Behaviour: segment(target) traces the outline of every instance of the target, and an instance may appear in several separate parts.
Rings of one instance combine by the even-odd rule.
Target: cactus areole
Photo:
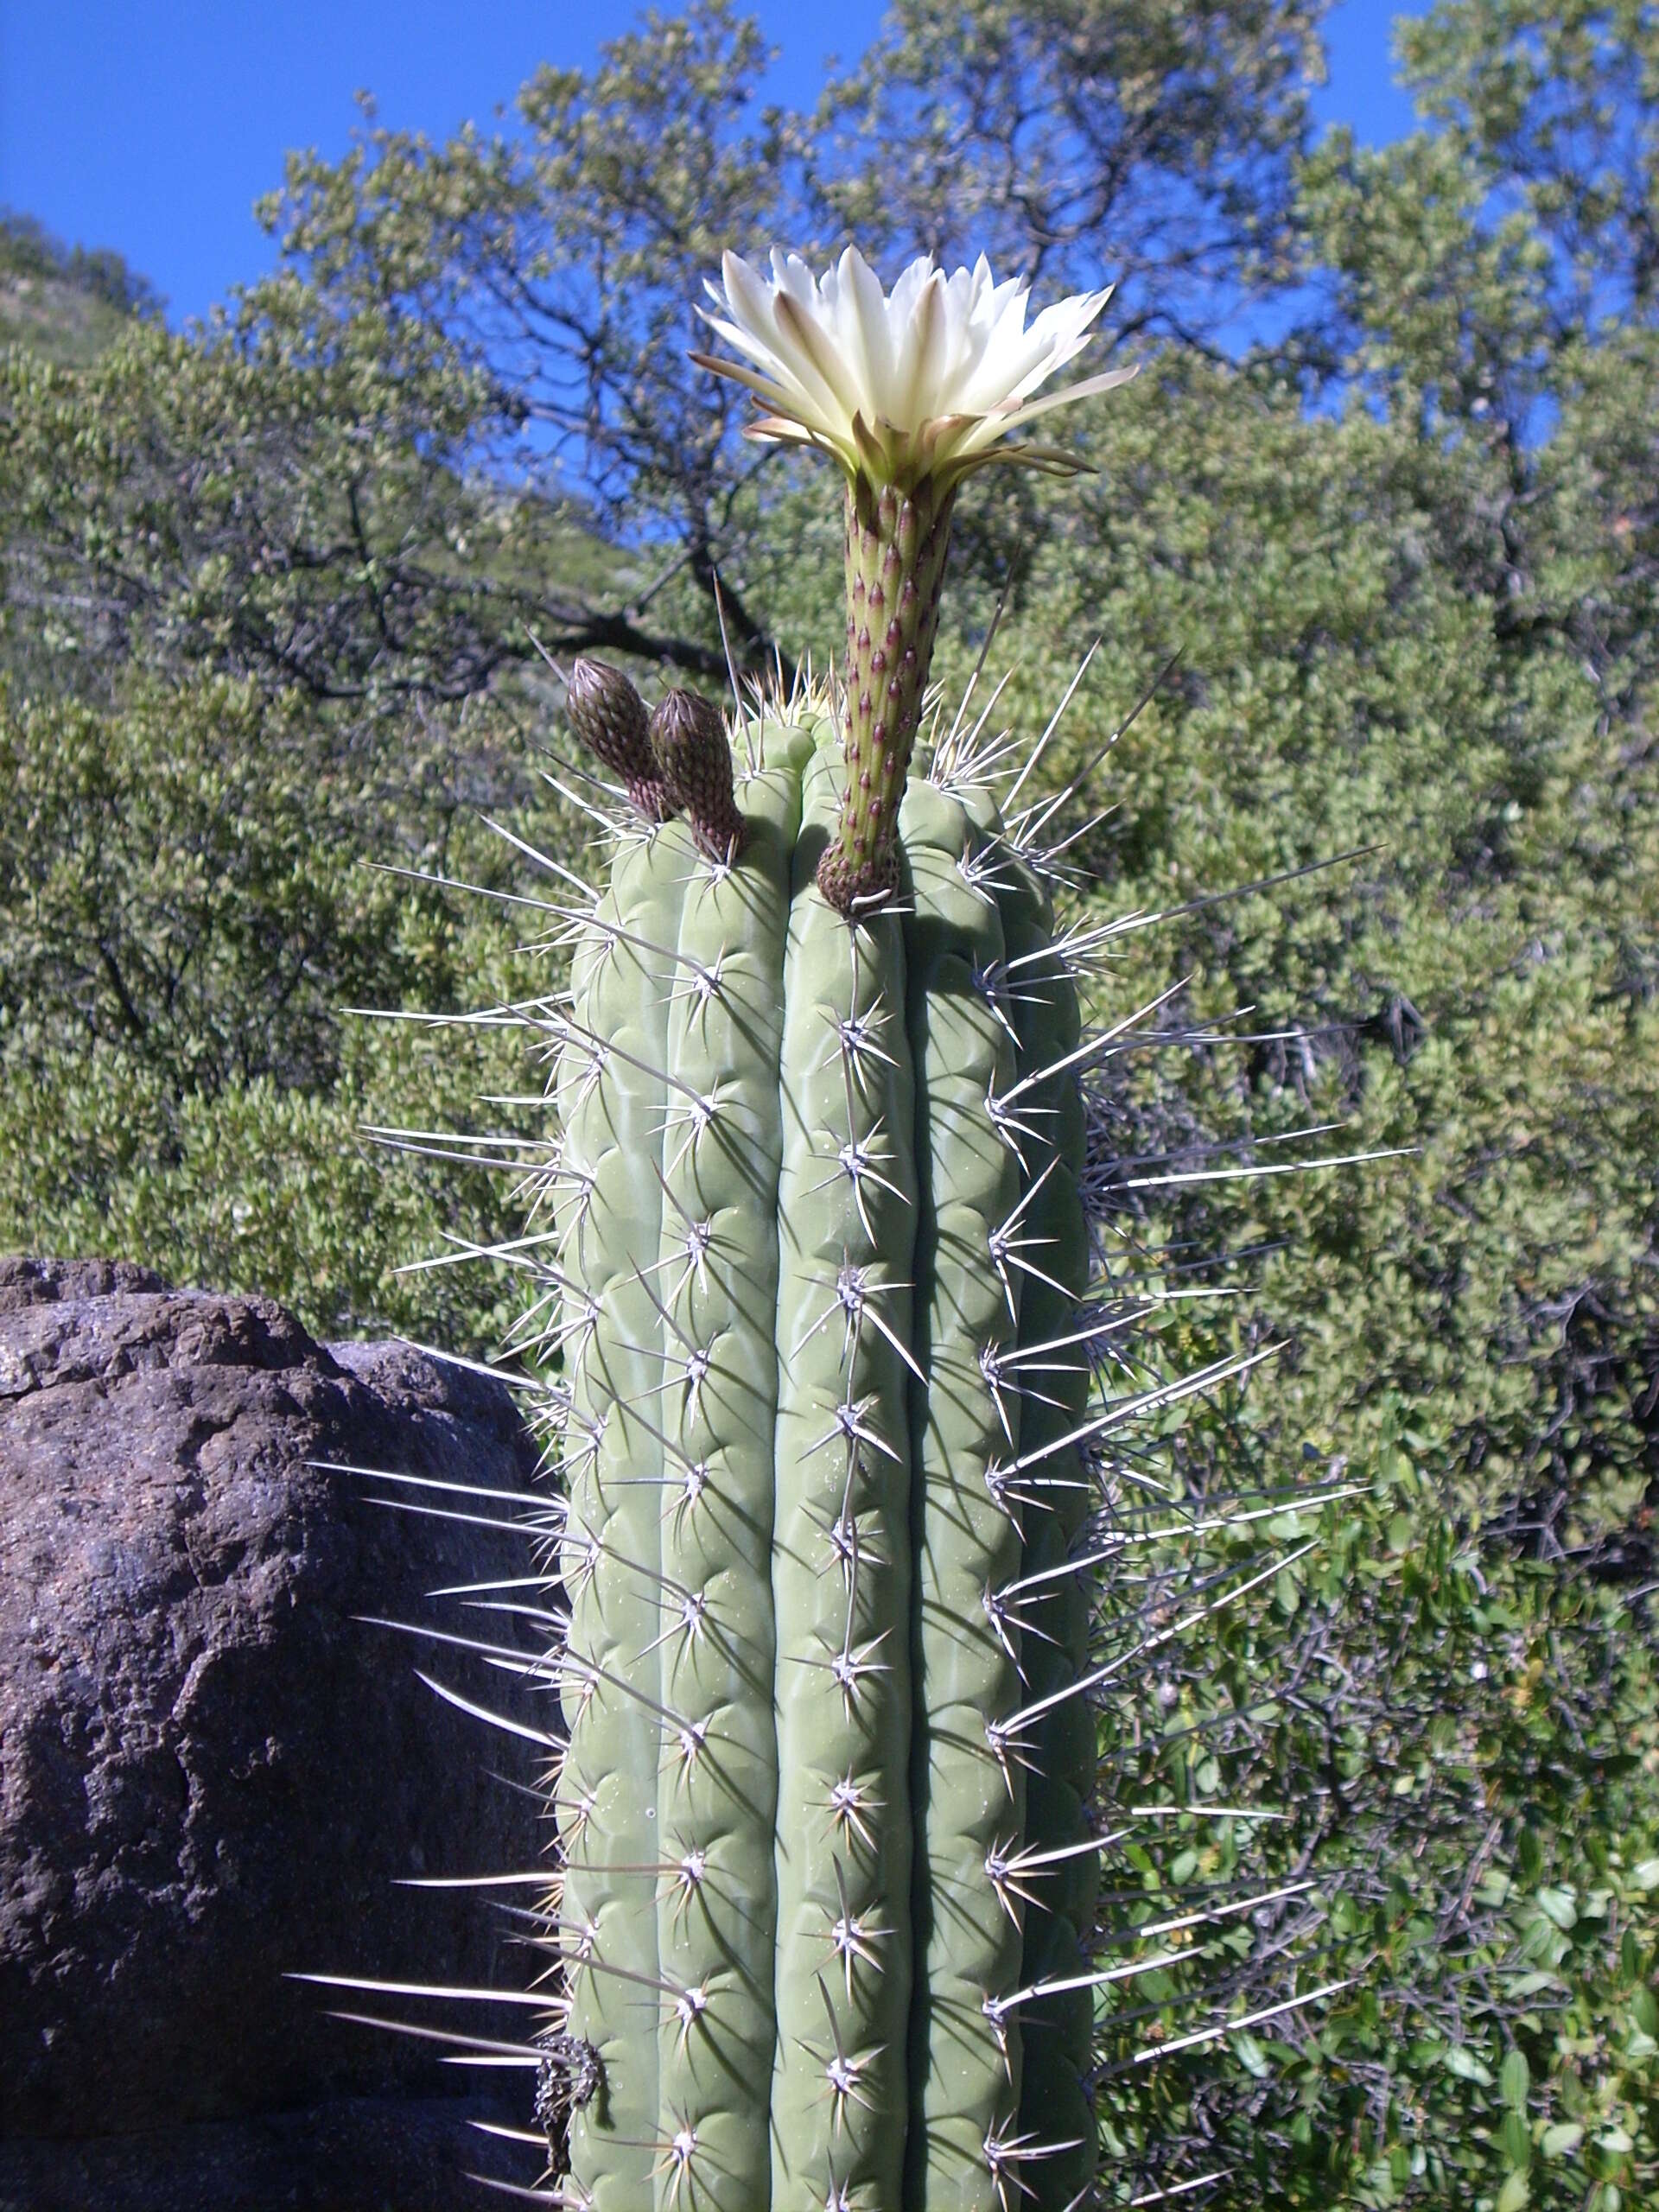
[[[1073,1564],[1093,1500],[1090,1439],[1077,1002],[1041,880],[965,759],[910,772],[957,486],[993,458],[1064,468],[1065,455],[1001,442],[1043,407],[1119,380],[1115,373],[1037,403],[1028,393],[1080,346],[1102,297],[1067,301],[1025,329],[1025,289],[917,264],[888,296],[852,253],[820,283],[781,256],[770,282],[728,257],[715,327],[744,359],[709,363],[751,386],[768,407],[754,434],[826,447],[846,475],[848,647],[838,690],[743,719],[737,779],[722,716],[682,691],[646,711],[618,672],[578,663],[568,690],[571,723],[622,781],[634,809],[578,940],[553,1092],[563,1135],[553,1192],[562,1402],[562,1604],[557,2033],[547,2038],[569,2205],[602,2212],[1007,2212],[1085,2202],[1096,2152],[1088,2086],[1096,1857],[1085,1563]]]

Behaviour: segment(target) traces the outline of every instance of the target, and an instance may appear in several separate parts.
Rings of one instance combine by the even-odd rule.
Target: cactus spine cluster
[[[1036,876],[1003,836],[990,789],[910,779],[900,806],[897,897],[849,919],[818,888],[843,798],[835,723],[823,714],[752,726],[741,853],[696,810],[626,836],[579,944],[558,1071],[559,1340],[566,1358],[563,1697],[569,1734],[557,1782],[569,2037],[597,2056],[598,2091],[569,2108],[567,2202],[607,2212],[657,2205],[904,2209],[1071,2205],[1088,2184],[1095,2137],[1085,2090],[1091,2010],[1081,1936],[1092,1928],[1094,1760],[1083,1592],[1067,1552],[1090,1504],[1077,1447],[1087,1373],[1076,1306],[1085,1281],[1075,993]],[[588,728],[584,694],[622,679],[582,671],[574,720]],[[689,728],[693,711],[671,694],[655,728]]]

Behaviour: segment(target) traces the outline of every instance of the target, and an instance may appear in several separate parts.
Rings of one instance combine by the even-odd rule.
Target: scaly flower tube
[[[1040,397],[1033,395],[1087,344],[1109,290],[1075,296],[1046,308],[1027,327],[1029,287],[1022,279],[995,280],[985,257],[948,276],[927,257],[911,263],[887,295],[861,255],[852,248],[819,280],[799,257],[773,250],[770,282],[741,257],[728,253],[706,321],[742,359],[694,354],[698,364],[749,389],[764,409],[745,434],[761,442],[810,445],[833,454],[846,478],[847,691],[844,735],[847,786],[836,832],[819,868],[819,887],[849,918],[886,904],[899,887],[896,820],[931,660],[955,493],[967,474],[994,463],[1071,474],[1082,465],[1062,448],[1007,440],[1048,411],[1126,382],[1133,369],[1110,370]]]

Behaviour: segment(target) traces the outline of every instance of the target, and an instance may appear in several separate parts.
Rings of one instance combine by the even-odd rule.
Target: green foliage
[[[4,929],[0,937],[0,1003],[7,1011],[7,1052],[13,1063],[57,1045],[129,1051],[177,1094],[272,1077],[287,1084],[318,1086],[334,1079],[338,1007],[342,999],[395,1001],[416,978],[394,940],[404,894],[390,878],[351,863],[351,847],[369,809],[349,759],[324,765],[295,701],[266,702],[249,684],[207,677],[176,690],[149,680],[118,715],[71,702],[23,702],[0,715],[0,774],[13,800],[0,830]]]
[[[393,1044],[352,1028],[335,1080],[326,1094],[285,1088],[267,1076],[230,1084],[211,1098],[194,1090],[178,1097],[132,1057],[99,1047],[4,1070],[0,1101],[0,1247],[36,1253],[142,1257],[174,1284],[276,1298],[322,1339],[398,1334],[480,1357],[493,1352],[517,1308],[511,1297],[457,1268],[430,1267],[451,1236],[478,1243],[497,1232],[505,1198],[489,1172],[387,1154],[366,1133],[365,1125],[461,1128],[480,1118],[479,1096],[517,1076],[518,1054],[479,1047],[458,1056],[454,1038]]]
[[[580,576],[596,558],[569,512],[461,476],[481,403],[478,382],[429,334],[371,313],[333,321],[291,280],[276,278],[200,340],[174,337],[156,324],[132,325],[89,369],[72,373],[18,350],[0,359],[0,544],[5,555],[3,635],[8,663],[39,690],[62,686],[107,700],[132,665],[175,675],[205,667],[255,680],[266,691],[298,687],[335,721],[374,724],[475,696],[503,665],[531,656],[525,628],[543,608],[535,577],[566,567]]]
[[[251,684],[205,676],[175,689],[149,678],[122,709],[0,697],[0,1244],[26,1250],[142,1255],[176,1280],[279,1296],[313,1326],[339,1334],[391,1326],[483,1350],[506,1309],[450,1272],[399,1277],[398,1268],[432,1258],[446,1236],[488,1230],[507,1201],[489,1171],[439,1171],[411,1154],[388,1159],[363,1135],[361,1123],[465,1126],[479,1094],[514,1089],[521,1059],[505,1027],[473,1029],[443,1052],[423,1028],[341,1019],[346,1005],[442,1012],[491,993],[502,1004],[519,995],[510,938],[488,915],[460,918],[440,895],[369,866],[367,850],[394,853],[408,793],[382,789],[371,761],[348,749],[330,754],[302,701],[263,698]],[[428,798],[420,862],[465,866],[478,835],[444,819]],[[418,791],[420,763],[412,746],[403,767]]]
[[[1446,1503],[1427,1454],[1408,1433],[1376,1454],[1374,1479],[1329,1516],[1315,1552],[1278,1578],[1265,1616],[1216,1615],[1187,1663],[1160,1669],[1161,1738],[1128,1733],[1132,1701],[1106,1713],[1103,1744],[1123,1782],[1165,1802],[1243,1805],[1281,1814],[1260,1823],[1195,1816],[1174,1824],[1162,1853],[1140,1867],[1141,1916],[1162,1918],[1173,1881],[1247,1878],[1255,1891],[1313,1873],[1315,1890],[1289,1907],[1279,1935],[1300,1947],[1295,1987],[1346,1982],[1313,2021],[1285,2013],[1157,2067],[1109,2071],[1104,2099],[1107,2148],[1168,2181],[1224,2159],[1236,2177],[1227,2201],[1281,2206],[1446,2204],[1568,2207],[1645,2203],[1659,2179],[1659,2050],[1653,2041],[1659,1695],[1650,1640],[1619,1592],[1484,1547]],[[1192,1974],[1140,1986],[1154,2012],[1107,2029],[1122,2052],[1182,2033]],[[1289,1996],[1292,1977],[1265,1985],[1240,1962],[1207,1986],[1221,2017],[1268,2010]],[[1286,1539],[1319,1533],[1310,1516],[1285,1516],[1268,1529]]]
[[[1159,696],[1114,749],[1101,787],[1115,811],[1087,842],[1118,906],[1151,910],[1370,848],[1326,877],[1213,906],[1128,939],[1114,988],[1145,1001],[1192,977],[1162,1016],[1169,1030],[1214,1027],[1217,1041],[1173,1071],[1143,1054],[1125,1063],[1122,1134],[1132,1154],[1173,1135],[1195,1146],[1333,1122],[1341,1152],[1410,1147],[1414,1155],[1346,1174],[1196,1186],[1179,1224],[1193,1249],[1268,1248],[1255,1270],[1262,1308],[1294,1330],[1296,1353],[1262,1389],[1287,1436],[1365,1452],[1389,1392],[1408,1400],[1445,1465],[1480,1471],[1479,1496],[1509,1502],[1588,1476],[1574,1461],[1596,1433],[1596,1475],[1628,1485],[1594,1510],[1624,1515],[1647,1449],[1633,1367],[1610,1358],[1598,1311],[1631,1360],[1651,1322],[1652,1163],[1659,1137],[1659,1046],[1646,952],[1658,920],[1650,762],[1604,707],[1607,690],[1564,652],[1504,639],[1479,594],[1445,588],[1456,549],[1435,543],[1443,467],[1402,432],[1357,410],[1338,425],[1309,424],[1289,399],[1203,374],[1136,391],[1096,434],[1104,486],[1072,546],[1053,537],[1043,575],[1046,626],[1114,641],[1099,708],[1084,704],[1061,759],[1084,761],[1177,645],[1186,650]],[[1065,664],[1015,630],[1036,696],[1054,696]]]

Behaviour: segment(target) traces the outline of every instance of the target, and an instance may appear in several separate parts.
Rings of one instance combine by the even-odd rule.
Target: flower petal
[[[927,255],[911,261],[887,295],[856,247],[849,246],[820,280],[798,254],[772,249],[769,280],[741,256],[723,256],[721,286],[707,285],[713,309],[697,311],[742,362],[693,355],[699,364],[747,386],[769,411],[755,435],[818,444],[881,480],[941,469],[958,473],[991,459],[1012,431],[1042,412],[1123,383],[1131,371],[1110,371],[1034,402],[1031,395],[1088,344],[1109,290],[1075,296],[1049,306],[1027,327],[1029,283],[1018,276],[997,282],[986,257],[947,274]],[[1053,463],[1053,449],[1027,448],[1006,457],[1036,466]]]
[[[1119,387],[1133,380],[1139,372],[1138,364],[1102,372],[1037,399],[1011,404],[1001,418],[1004,433],[1057,407],[1060,407]]]
[[[770,290],[760,274],[743,258],[728,251],[722,256],[721,275],[725,300],[730,313],[751,337],[763,346],[770,345],[775,331]]]
[[[938,380],[938,356],[943,340],[944,319],[943,273],[931,267],[924,282],[917,289],[915,303],[899,334],[893,378],[880,412],[897,429],[913,431],[925,417]]]
[[[891,353],[885,300],[878,280],[854,247],[847,248],[836,266],[823,278],[821,291],[835,345],[846,365],[848,382],[856,395],[856,409],[869,417],[876,411],[875,400],[889,381]]]
[[[821,387],[827,403],[825,412],[846,422],[858,409],[861,395],[855,380],[815,314],[802,307],[791,292],[780,292],[776,298],[776,315],[780,336],[791,344],[790,359],[802,381],[810,390],[815,383]]]

